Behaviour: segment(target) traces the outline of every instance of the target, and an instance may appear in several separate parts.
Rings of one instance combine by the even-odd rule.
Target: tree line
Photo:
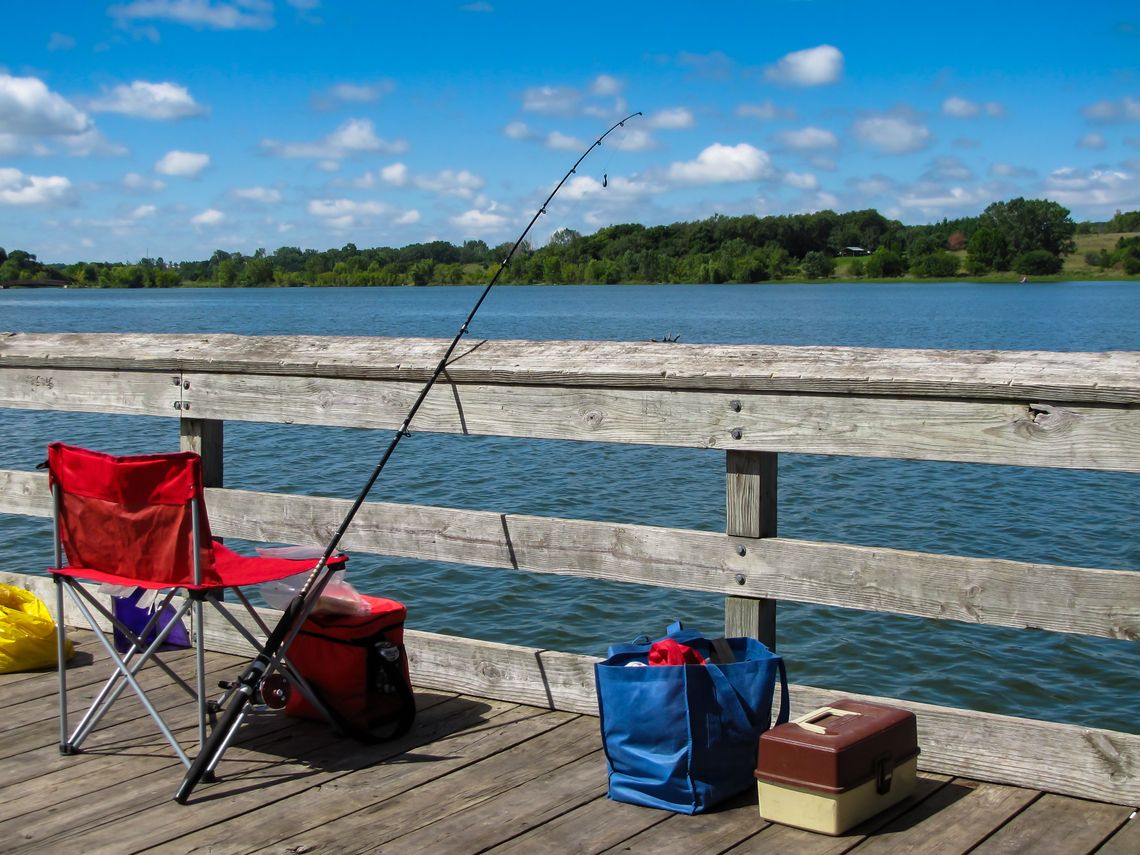
[[[855,256],[845,262],[847,277],[877,279],[907,276],[942,279],[1010,271],[1027,276],[1059,273],[1065,256],[1075,251],[1075,234],[1140,231],[1140,211],[1118,213],[1108,222],[1075,224],[1067,209],[1052,201],[1018,198],[991,204],[980,215],[908,227],[873,210],[770,216],[715,216],[699,221],[657,226],[626,224],[609,226],[587,236],[571,229],[558,230],[542,248],[523,244],[501,281],[514,284],[751,283],[786,279],[826,279],[835,274],[838,257]],[[444,241],[362,249],[353,244],[322,251],[283,246],[271,253],[259,248],[250,256],[218,250],[207,260],[174,262],[148,258],[137,263],[83,262],[67,265],[45,265],[24,250],[0,251],[0,283],[59,278],[84,287],[174,287],[185,284],[230,287],[355,285],[376,286],[485,283],[510,250],[511,242],[491,247],[481,240],[469,240],[458,246]],[[1115,247],[1086,255],[1088,265],[1140,274],[1140,236],[1119,238]]]

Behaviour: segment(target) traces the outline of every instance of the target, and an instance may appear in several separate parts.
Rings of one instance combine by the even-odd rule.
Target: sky
[[[258,249],[398,246],[434,240],[512,242],[581,153],[619,119],[640,111],[594,150],[560,191],[528,237],[539,246],[562,227],[588,233],[615,223],[659,224],[745,214],[768,215],[874,208],[909,225],[978,214],[992,202],[1018,197],[1054,199],[1078,221],[1109,219],[1116,210],[1140,210],[1140,7],[1134,2],[849,2],[845,0],[768,0],[764,2],[580,2],[336,0],[6,0],[0,64],[0,247],[30,251],[46,262],[206,259],[217,249],[251,255]]]

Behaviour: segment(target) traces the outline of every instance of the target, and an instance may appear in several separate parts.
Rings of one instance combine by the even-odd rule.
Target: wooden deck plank
[[[300,851],[538,852],[777,852],[799,855],[930,852],[1136,853],[1140,824],[1128,818],[1134,809],[922,773],[917,795],[841,837],[833,838],[767,823],[758,816],[751,791],[714,813],[691,817],[615,803],[605,798],[605,773],[594,717],[420,690],[421,714],[412,733],[390,744],[363,746],[339,738],[322,725],[271,715],[255,715],[222,763],[223,781],[200,785],[188,807],[172,802],[182,768],[139,711],[96,732],[91,753],[61,758],[56,747],[54,672],[32,675],[52,690],[27,694],[16,706],[38,709],[43,721],[2,732],[0,744],[15,736],[36,738],[12,748],[0,762],[0,827],[5,852],[81,851],[264,852],[293,855]],[[154,693],[172,699],[171,724],[193,741],[192,711],[170,683]],[[224,671],[241,664],[239,657],[213,657]],[[183,658],[178,668],[192,671],[192,662]]]
[[[525,833],[487,850],[487,855],[532,855],[537,852],[557,851],[581,855],[600,853],[668,819],[672,814],[662,811],[653,811],[637,806],[610,801],[606,796],[600,796]]]
[[[309,777],[284,780],[264,779],[263,786],[250,787],[248,777],[228,775],[220,784],[200,788],[188,809],[165,802],[144,813],[153,828],[139,841],[141,849],[152,845],[159,851],[184,852],[187,839],[210,852],[245,852],[262,849],[286,836],[301,833],[322,822],[355,809],[399,794],[457,764],[466,763],[486,752],[500,750],[571,717],[561,713],[548,719],[535,710],[499,702],[488,704],[455,697],[432,708],[419,718],[412,733],[392,743],[364,746],[340,740],[318,755],[302,757],[314,771]]]
[[[951,854],[968,852],[990,834],[993,829],[1001,826],[1041,795],[1036,791],[987,783],[977,784],[957,778],[917,806],[883,827],[852,850],[860,855],[879,855],[883,853],[911,853],[921,855],[931,852]]]
[[[1111,838],[1096,850],[1096,855],[1134,855],[1140,851],[1140,812],[1134,811],[1119,830],[1115,832]]]
[[[979,855],[1013,855],[1020,853],[1027,855],[1085,855],[1094,851],[1118,829],[1131,813],[1129,808],[1050,794],[1045,794],[1015,818],[1003,826],[973,851]]]

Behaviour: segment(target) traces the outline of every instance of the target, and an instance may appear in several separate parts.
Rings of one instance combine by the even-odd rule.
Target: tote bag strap
[[[777,662],[780,680],[781,696],[780,706],[775,724],[779,725],[785,723],[789,720],[790,708],[787,679],[785,665],[782,657],[778,657]]]
[[[719,666],[709,661],[705,666],[682,666],[689,668],[702,667],[710,678],[714,686],[717,699],[720,705],[721,718],[725,731],[740,739],[747,739],[753,734],[754,730],[744,705],[737,691]]]

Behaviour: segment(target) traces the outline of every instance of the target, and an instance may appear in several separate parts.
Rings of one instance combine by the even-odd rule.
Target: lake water
[[[1135,282],[1015,285],[844,283],[844,285],[501,287],[493,291],[471,327],[474,338],[645,340],[677,335],[684,342],[1020,349],[1068,351],[1140,350],[1140,289]],[[1140,569],[1140,480],[1136,475],[784,454],[780,458],[779,532],[786,537],[1128,570]],[[793,682],[1140,732],[1140,725],[1124,704],[1137,701],[1140,647],[1131,642],[974,626],[781,602],[778,617],[779,644]],[[371,499],[722,531],[724,526],[723,452],[414,434],[393,456]],[[713,634],[723,625],[722,598],[661,589],[357,555],[349,566],[359,589],[404,600],[413,628],[602,655],[607,644],[661,631],[675,617]],[[0,290],[0,331],[227,332],[253,334],[452,336],[475,301],[478,288],[442,288],[119,291]],[[389,439],[387,432],[228,422],[226,426],[226,482],[229,487],[354,497]],[[46,442],[59,439],[118,453],[170,449],[178,444],[174,420],[0,410],[0,468],[30,469],[43,458]],[[0,557],[9,569],[38,569],[50,561],[50,531],[44,522],[0,514]]]

